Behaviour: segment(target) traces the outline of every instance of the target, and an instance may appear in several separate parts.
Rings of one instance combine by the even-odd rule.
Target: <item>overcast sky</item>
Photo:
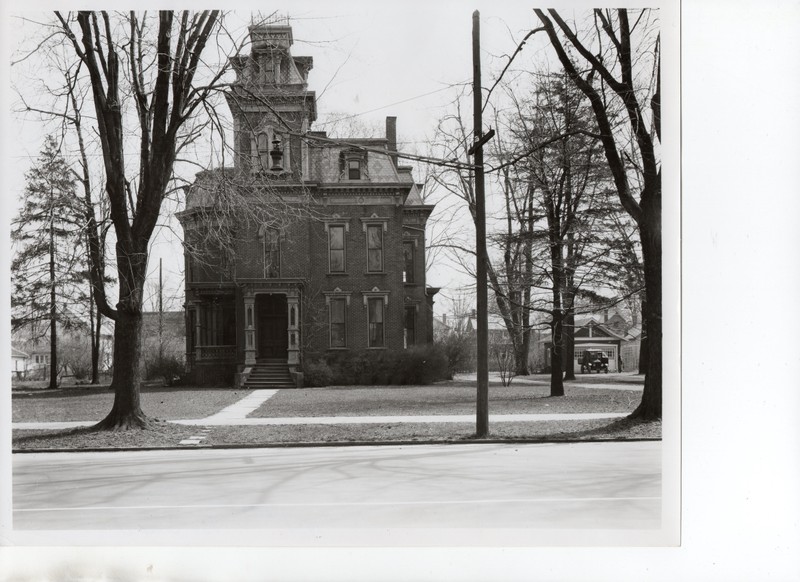
[[[382,133],[386,115],[398,117],[399,150],[424,152],[425,145],[461,86],[472,82],[471,38],[472,11],[477,8],[481,13],[481,37],[485,86],[490,84],[520,40],[536,23],[532,9],[522,1],[499,1],[470,3],[447,1],[368,2],[351,0],[342,2],[303,1],[270,3],[269,9],[289,18],[294,37],[293,55],[314,57],[314,67],[309,76],[309,88],[317,92],[319,120],[331,113],[353,115],[357,121]],[[43,139],[43,126],[31,116],[12,115],[8,122],[12,130],[4,136],[11,139],[4,178],[7,190],[17,194],[24,188],[24,174],[38,155]],[[154,242],[150,265],[153,281],[157,280],[158,260],[164,258],[167,293],[176,298],[175,307],[181,304],[182,267],[179,233],[163,231]],[[13,58],[22,47],[29,47],[38,30],[28,20],[48,19],[49,13],[32,11],[14,13],[4,20]],[[443,260],[428,274],[428,285],[445,287],[444,294],[469,283],[469,278]],[[233,26],[245,27],[249,22],[249,10],[238,10],[228,21]],[[543,45],[536,41],[527,46],[524,57],[531,58]],[[6,95],[11,107],[19,99],[11,92]],[[439,301],[437,314],[447,308],[444,301]],[[327,129],[319,123],[315,129]]]

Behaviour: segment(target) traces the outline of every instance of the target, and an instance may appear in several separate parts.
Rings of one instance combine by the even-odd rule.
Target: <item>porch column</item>
[[[201,326],[203,310],[202,303],[198,301],[193,302],[195,315],[194,326],[195,324],[194,337],[194,344],[192,347],[192,351],[194,352],[196,361],[202,359],[202,351],[201,346],[203,345],[201,337],[202,329],[202,324]]]
[[[245,366],[251,366],[256,364],[255,328],[255,295],[245,295],[244,299],[245,319]]]
[[[296,294],[289,294],[287,297],[288,321],[287,334],[288,332],[288,358],[287,363],[291,366],[295,366],[299,364],[300,341],[299,318],[299,296]]]

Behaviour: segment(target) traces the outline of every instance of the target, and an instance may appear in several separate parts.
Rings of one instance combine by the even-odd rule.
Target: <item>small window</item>
[[[384,347],[384,298],[370,298],[368,301],[368,346],[372,348],[379,347]]]
[[[403,243],[404,263],[404,270],[403,275],[405,283],[414,283],[414,243],[411,241],[406,241]]]
[[[416,344],[415,332],[416,314],[416,306],[406,306],[405,309],[404,334],[404,347],[408,348]]]
[[[383,229],[382,225],[367,225],[367,272],[383,272]]]
[[[280,277],[280,240],[279,231],[275,229],[269,229],[265,232],[264,239],[264,267],[265,278],[276,278]]]
[[[330,303],[330,348],[339,348],[346,347],[346,298],[331,298]]]
[[[259,165],[257,169],[261,171],[267,171],[271,166],[270,155],[269,157],[270,142],[269,135],[265,132],[258,134],[257,141],[258,161]]]
[[[349,180],[361,180],[361,160],[351,160],[353,159],[347,161],[347,165],[348,177]]]
[[[341,273],[345,272],[345,227],[342,225],[331,225],[328,227],[329,239],[329,272],[334,273]]]
[[[261,130],[255,137],[255,146],[256,150],[253,162],[254,165],[252,171],[257,172],[261,172],[276,171],[280,169],[284,169],[288,170],[290,153],[289,140],[289,136],[282,135],[274,131],[269,127]],[[279,159],[273,159],[271,153],[276,147],[280,154]]]

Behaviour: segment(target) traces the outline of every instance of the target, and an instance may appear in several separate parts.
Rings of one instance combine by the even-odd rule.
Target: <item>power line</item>
[[[320,126],[324,126],[355,118],[401,104],[428,96],[434,94],[447,90],[459,85],[463,85],[467,83],[467,81],[463,81],[459,83],[454,83],[444,87],[422,94],[385,105],[359,113],[339,118],[317,124]]]

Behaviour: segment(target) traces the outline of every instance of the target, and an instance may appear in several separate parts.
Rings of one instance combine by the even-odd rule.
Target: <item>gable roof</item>
[[[584,321],[580,324],[576,320],[574,338],[588,338],[590,327],[592,332],[591,335],[594,338],[599,338],[604,337],[622,340],[626,339],[625,336],[620,334],[605,324],[599,322],[593,318]]]

